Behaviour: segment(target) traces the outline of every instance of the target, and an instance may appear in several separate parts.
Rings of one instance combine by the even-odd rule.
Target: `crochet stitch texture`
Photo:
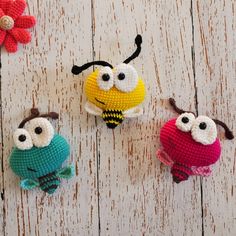
[[[135,39],[136,49],[126,60],[114,67],[109,63],[105,61],[97,61],[89,62],[81,66],[74,65],[72,68],[72,73],[78,75],[83,71],[94,65],[104,66],[103,67],[94,71],[86,78],[85,85],[85,92],[88,100],[85,106],[86,111],[93,115],[101,116],[105,122],[108,128],[114,129],[116,127],[126,118],[132,118],[143,114],[143,108],[138,107],[143,101],[145,97],[145,86],[142,78],[138,76],[136,69],[128,63],[140,55],[141,49],[142,39],[141,35],[137,35]]]
[[[215,163],[219,159],[221,151],[220,143],[218,137],[213,144],[209,145],[204,145],[194,140],[190,132],[183,132],[176,127],[175,122],[176,124],[176,119],[172,119],[165,124],[162,128],[160,134],[160,140],[166,153],[169,155],[174,162],[177,162],[189,167],[194,166],[200,167],[201,166],[208,166]]]
[[[31,16],[22,16],[23,13],[26,7],[27,6],[25,1],[23,0],[0,0],[0,45],[4,45],[7,51],[11,53],[13,53],[17,51],[18,47],[18,42],[24,44],[28,44],[31,40],[31,35],[26,29],[33,27],[36,23],[35,17]]]
[[[97,83],[98,73],[99,75],[99,70],[95,71],[89,75],[85,82],[85,92],[87,97],[89,101],[99,107],[103,110],[115,109],[116,110],[123,110],[123,111],[136,106],[138,105],[144,100],[145,96],[145,87],[144,83],[140,77],[139,79],[136,88],[132,91],[128,93],[122,92],[122,93],[115,87],[113,87],[107,92],[100,89]],[[102,102],[106,103],[104,104],[100,103]]]
[[[69,154],[69,146],[65,139],[61,136],[56,134],[52,140],[50,144],[50,148],[46,147],[42,148],[35,147],[35,146],[28,150],[19,150],[16,146],[12,151],[10,159],[10,166],[15,173],[19,176],[23,178],[38,178],[52,172],[61,167],[62,163],[66,160]],[[32,170],[33,171],[29,171],[29,169]]]
[[[11,153],[9,163],[11,168],[15,174],[22,178],[20,185],[23,189],[29,190],[38,187],[49,194],[53,194],[60,184],[60,178],[70,179],[74,174],[74,167],[70,166],[62,167],[63,163],[69,157],[70,149],[68,142],[59,134],[54,134],[54,129],[51,123],[46,118],[58,119],[58,114],[54,112],[50,112],[45,114],[40,114],[37,108],[32,108],[31,113],[28,117],[21,121],[13,136],[15,146]]]
[[[198,116],[190,111],[186,111],[178,107],[174,99],[169,97],[169,103],[179,115],[177,118],[172,119],[165,123],[160,132],[160,139],[162,146],[162,148],[158,150],[156,154],[158,159],[164,164],[171,167],[171,173],[173,177],[173,181],[177,183],[187,180],[189,176],[194,175],[209,176],[211,173],[211,166],[220,158],[221,150],[221,146],[219,138],[217,138],[217,130],[216,125],[219,125],[223,127],[225,131],[225,137],[231,141],[234,137],[232,132],[224,122],[202,115]]]
[[[210,166],[216,162],[219,158],[221,153],[221,148],[219,139],[217,137],[212,144],[206,145],[203,144],[194,140],[190,131],[186,132],[179,129],[176,124],[177,119],[172,119],[165,124],[162,128],[160,134],[160,140],[163,147],[163,151],[158,150],[157,154],[158,158],[162,161],[162,157],[166,155],[170,162],[166,162],[171,166],[171,173],[173,177],[174,182],[178,183],[182,181],[187,180],[190,175],[199,175],[206,176],[210,175],[211,171]]]

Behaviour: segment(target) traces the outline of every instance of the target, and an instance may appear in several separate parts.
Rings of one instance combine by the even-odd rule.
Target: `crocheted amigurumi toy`
[[[160,132],[160,139],[163,149],[157,151],[157,156],[160,161],[166,165],[171,167],[171,172],[173,177],[173,181],[177,183],[187,180],[190,175],[210,176],[211,172],[211,165],[215,163],[219,159],[221,152],[220,140],[217,137],[217,131],[216,124],[217,124],[223,127],[225,131],[225,137],[228,139],[233,139],[234,137],[232,133],[226,125],[221,121],[204,116],[196,116],[193,112],[185,111],[177,107],[174,99],[170,97],[169,101],[171,105],[178,114],[180,114],[178,118],[172,119],[165,123]]]
[[[85,90],[88,100],[85,106],[87,112],[93,115],[101,116],[105,122],[108,128],[114,129],[117,125],[121,124],[125,117],[137,117],[143,113],[143,109],[137,106],[143,102],[145,95],[145,87],[144,83],[133,66],[129,65],[128,63],[140,55],[142,39],[141,35],[137,35],[135,39],[135,43],[137,47],[136,51],[122,63],[114,67],[106,61],[96,61],[85,64],[79,67],[74,65],[72,69],[72,73],[77,75],[88,68],[93,65],[99,65],[104,67],[102,69],[98,69],[91,73],[86,80],[85,85]]]
[[[63,163],[67,158],[69,154],[69,145],[65,139],[60,135],[54,133],[54,129],[50,122],[44,117],[48,117],[54,119],[58,119],[58,114],[54,112],[51,112],[47,114],[40,114],[37,108],[31,108],[31,115],[22,121],[13,136],[15,146],[11,154],[9,162],[10,166],[14,173],[24,179],[20,182],[20,186],[24,189],[30,190],[38,186],[42,190],[50,194],[54,193],[60,184],[60,178],[70,179],[74,174],[74,166],[69,166],[62,168],[61,167]],[[26,124],[27,128],[23,128]]]
[[[30,34],[26,29],[33,27],[36,23],[35,17],[31,16],[21,16],[24,11],[27,5],[25,1],[23,0],[0,0],[0,45],[4,44],[7,51],[11,53],[16,52],[17,50],[17,46],[18,42],[24,44],[28,44],[31,40],[31,36]]]

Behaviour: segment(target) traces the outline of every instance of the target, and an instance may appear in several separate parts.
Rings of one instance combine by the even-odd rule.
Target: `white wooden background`
[[[179,105],[185,108],[223,120],[236,132],[236,4],[235,0],[77,0],[37,0],[28,2],[28,8],[26,12],[36,16],[38,24],[31,32],[33,37],[32,43],[24,47],[20,46],[20,51],[12,56],[1,50],[1,152],[2,162],[0,186],[1,190],[0,209],[0,235],[69,235],[74,236],[95,235],[188,235],[236,235],[236,148],[235,141],[224,140],[223,130],[219,129],[223,150],[221,160],[216,164],[213,175],[209,178],[191,177],[188,181],[178,185],[173,183],[169,170],[156,160],[155,153],[159,145],[159,131],[164,122],[176,115],[165,100],[171,96],[175,97]],[[39,190],[25,192],[18,187],[19,180],[8,167],[8,158],[13,145],[12,133],[23,117],[27,115],[33,103],[42,111],[54,110],[60,112],[60,120],[54,123],[57,130],[68,139],[71,145],[70,162],[76,164],[76,176],[68,182],[64,181],[60,190],[50,197]],[[133,63],[144,80],[147,88],[147,96],[144,104],[145,114],[140,118],[127,121],[113,131],[107,129],[103,121],[87,114],[83,109],[86,99],[83,90],[85,77],[90,73],[91,69],[78,76],[73,76],[70,71],[73,64],[79,64],[96,59],[104,59],[114,64],[121,63],[134,49],[134,39],[137,33],[143,34],[143,52]]]

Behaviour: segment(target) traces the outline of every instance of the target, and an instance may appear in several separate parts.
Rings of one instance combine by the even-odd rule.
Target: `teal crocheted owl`
[[[15,174],[21,177],[20,187],[29,190],[38,187],[49,194],[53,194],[60,184],[60,178],[70,179],[74,174],[74,167],[70,166],[62,167],[63,162],[68,158],[70,151],[69,143],[60,135],[54,133],[54,128],[47,118],[58,119],[58,114],[54,112],[51,112],[47,114],[40,114],[37,108],[31,108],[31,115],[23,120],[18,127],[18,129],[14,132],[13,137],[15,145],[9,159],[10,166]]]

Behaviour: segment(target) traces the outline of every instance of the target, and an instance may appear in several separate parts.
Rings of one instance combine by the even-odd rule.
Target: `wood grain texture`
[[[235,124],[236,116],[236,101],[235,97],[236,91],[236,32],[236,3],[233,1],[210,1],[210,3],[202,1],[195,1],[194,8],[194,23],[196,66],[196,79],[198,103],[198,110],[200,114],[206,114],[224,121],[236,134],[236,128]],[[219,127],[219,132],[222,142],[222,153],[220,162],[215,166],[213,176],[203,180],[203,218],[205,235],[235,235],[236,231],[236,177],[235,172],[236,158],[236,144],[234,140],[230,141],[225,139],[223,129]]]
[[[38,21],[36,28],[31,30],[33,38],[32,43],[24,47],[20,46],[20,51],[13,55],[1,50],[1,128],[0,133],[2,165],[0,188],[4,195],[4,200],[0,199],[0,235],[38,235],[64,235],[68,236],[101,235],[159,235],[197,235],[223,235],[232,236],[236,234],[236,212],[235,141],[224,140],[223,129],[219,128],[223,150],[220,162],[216,165],[212,176],[206,179],[193,177],[179,185],[173,183],[169,168],[162,165],[155,157],[156,149],[160,147],[159,136],[160,127],[169,119],[176,116],[166,99],[173,96],[181,107],[224,120],[236,132],[235,122],[236,116],[235,94],[236,86],[236,32],[236,5],[234,0],[191,1],[151,0],[60,0],[40,1],[28,1],[29,8],[26,13],[34,14]],[[25,192],[18,187],[19,180],[9,168],[8,160],[13,144],[12,134],[23,117],[27,115],[33,104],[42,111],[55,111],[60,113],[60,121],[53,121],[54,126],[58,132],[67,138],[71,146],[70,162],[76,165],[76,177],[68,181],[63,181],[61,188],[54,195],[49,197],[40,190]],[[84,90],[84,81],[92,68],[77,76],[71,75],[71,66],[99,59],[105,60],[115,65],[119,64],[135,50],[134,39],[137,33],[143,34],[143,42],[141,55],[131,63],[142,77],[146,85],[147,95],[144,105],[144,115],[138,118],[125,120],[122,125],[114,130],[108,130],[102,119],[87,114],[83,107],[86,101]]]
[[[85,100],[83,93],[83,82],[71,74],[71,68],[77,57],[83,60],[92,59],[92,55],[91,7],[90,3],[86,1],[65,1],[51,0],[49,1],[30,1],[27,12],[36,16],[38,24],[32,31],[33,38],[32,43],[23,48],[20,45],[20,51],[13,55],[2,51],[2,91],[4,150],[4,177],[5,199],[4,206],[6,211],[5,222],[5,235],[98,235],[98,228],[96,166],[96,139],[92,132],[96,123],[88,118],[82,107]],[[68,163],[74,163],[76,167],[76,177],[68,181],[63,181],[61,188],[51,197],[39,190],[29,192],[20,190],[18,184],[20,179],[13,174],[8,165],[8,160],[13,144],[12,134],[23,117],[27,116],[33,103],[43,112],[52,110],[60,113],[60,120],[53,123],[57,131],[68,139],[72,149]]]
[[[1,104],[0,105],[0,118],[1,122],[0,127],[0,156],[1,160],[0,169],[0,235],[4,235],[4,211],[5,213],[4,206],[4,178],[3,173],[4,169],[3,162],[3,149],[2,134],[3,136],[2,129],[2,108]],[[0,73],[0,92],[1,90],[1,71]],[[0,103],[1,103],[1,94],[0,96]]]
[[[135,48],[134,39],[137,33],[141,33],[143,37],[143,50],[140,57],[131,63],[135,66],[144,79],[147,89],[147,95],[144,107],[145,111],[143,116],[137,119],[127,120],[119,127],[112,131],[107,129],[102,120],[98,119],[99,180],[99,199],[100,213],[101,235],[201,235],[201,213],[200,180],[196,178],[192,178],[187,182],[180,185],[173,185],[169,169],[160,165],[155,156],[156,149],[160,146],[158,139],[161,125],[170,118],[176,115],[168,105],[165,99],[174,95],[181,105],[194,110],[194,98],[195,92],[192,65],[192,56],[191,52],[192,42],[190,3],[176,1],[138,1],[133,0],[123,1],[108,1],[95,0],[94,5],[94,41],[95,59],[107,60],[115,65],[119,64],[131,54]]]

